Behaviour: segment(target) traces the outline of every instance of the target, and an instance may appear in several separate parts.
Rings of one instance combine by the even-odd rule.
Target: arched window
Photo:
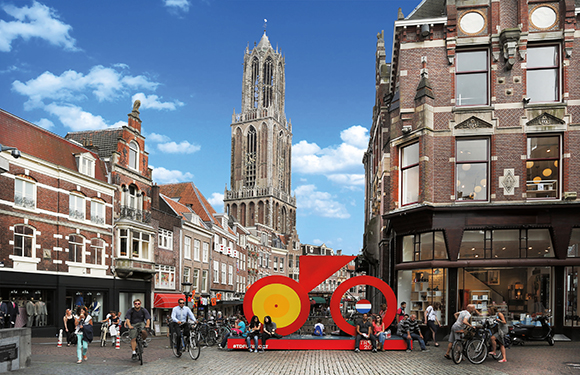
[[[25,225],[14,225],[14,245],[13,254],[16,256],[34,258],[36,257],[35,250],[34,241],[34,229]]]
[[[272,60],[269,56],[265,62],[263,68],[263,107],[268,108],[271,104],[273,100],[273,95],[274,73],[274,65]]]
[[[256,147],[257,143],[256,138],[256,129],[252,126],[250,126],[247,137],[247,148],[245,164],[245,188],[254,188],[256,180]]]
[[[252,77],[253,93],[252,91],[253,99],[253,108],[258,108],[259,102],[259,78],[260,80],[259,71],[259,62],[258,60],[255,56],[252,62]]]
[[[286,168],[285,166],[286,162],[286,151],[284,135],[282,131],[280,131],[277,144],[278,154],[278,181],[279,187],[281,191],[286,191],[286,172],[285,174]]]
[[[139,170],[138,166],[139,154],[139,148],[138,144],[134,141],[131,141],[129,147],[130,148],[129,153],[129,167],[136,170]]]

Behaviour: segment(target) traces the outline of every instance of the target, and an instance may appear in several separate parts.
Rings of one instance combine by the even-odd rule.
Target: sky
[[[364,170],[362,159],[367,148],[375,95],[375,58],[377,34],[384,29],[387,57],[390,61],[393,26],[399,6],[406,17],[421,1],[300,0],[154,0],[138,1],[0,0],[0,108],[61,136],[74,131],[101,129],[125,125],[135,99],[141,100],[140,116],[154,182],[160,184],[193,181],[218,212],[223,212],[224,189],[230,186],[230,146],[232,113],[240,113],[244,51],[262,38],[265,26],[270,43],[284,54],[286,65],[286,117],[292,121],[292,191],[297,200],[297,230],[302,243],[327,246],[347,254],[358,254],[362,248],[364,225]]]

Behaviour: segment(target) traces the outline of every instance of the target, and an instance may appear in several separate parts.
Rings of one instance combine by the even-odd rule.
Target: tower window
[[[254,188],[256,180],[256,143],[256,132],[255,127],[251,126],[248,133],[247,138],[247,148],[245,164],[245,170],[246,174],[245,179],[245,188]]]
[[[268,58],[264,64],[263,69],[263,108],[267,108],[271,105],[273,92],[273,81],[274,73],[273,75],[274,65],[272,59]]]
[[[253,94],[252,92],[253,98],[253,107],[257,109],[259,102],[259,77],[260,79],[259,72],[259,62],[257,58],[254,58],[252,62],[252,74]]]

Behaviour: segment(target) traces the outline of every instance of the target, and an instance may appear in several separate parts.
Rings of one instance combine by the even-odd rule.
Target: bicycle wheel
[[[466,354],[469,361],[474,364],[481,364],[487,357],[488,351],[487,353],[487,348],[483,339],[471,339],[467,345],[466,350]]]
[[[175,331],[172,335],[172,342],[171,346],[174,356],[179,358],[181,355],[181,350],[179,350],[181,345],[181,344],[177,339],[178,337],[176,332]]]
[[[456,340],[453,344],[451,354],[452,359],[455,364],[460,364],[463,358],[463,348],[464,348],[462,340]]]
[[[106,330],[103,330],[102,328],[101,333],[101,347],[105,347],[106,345]]]
[[[213,329],[209,329],[207,333],[207,342],[209,346],[213,346],[217,344],[219,342],[218,335],[217,331]]]
[[[227,327],[223,326],[218,329],[218,342],[221,342],[225,336],[227,334],[231,332]]]
[[[149,327],[149,328],[146,329],[147,333],[147,337],[144,341],[148,344],[151,342],[152,338],[154,335],[154,330]]]
[[[143,363],[143,343],[142,339],[138,338],[136,341],[137,345],[136,350],[140,364],[141,366]]]
[[[132,340],[129,337],[129,329],[121,334],[121,341],[125,343],[128,343]]]
[[[192,360],[196,360],[199,358],[200,354],[200,347],[197,341],[194,336],[195,335],[190,335],[189,340],[189,349],[188,347],[189,354],[192,359]]]

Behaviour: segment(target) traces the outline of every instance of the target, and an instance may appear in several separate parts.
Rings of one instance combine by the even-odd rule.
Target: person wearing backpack
[[[322,320],[323,319],[319,318],[316,325],[314,326],[314,330],[313,335],[316,336],[324,336],[324,330],[325,328],[322,322]]]

